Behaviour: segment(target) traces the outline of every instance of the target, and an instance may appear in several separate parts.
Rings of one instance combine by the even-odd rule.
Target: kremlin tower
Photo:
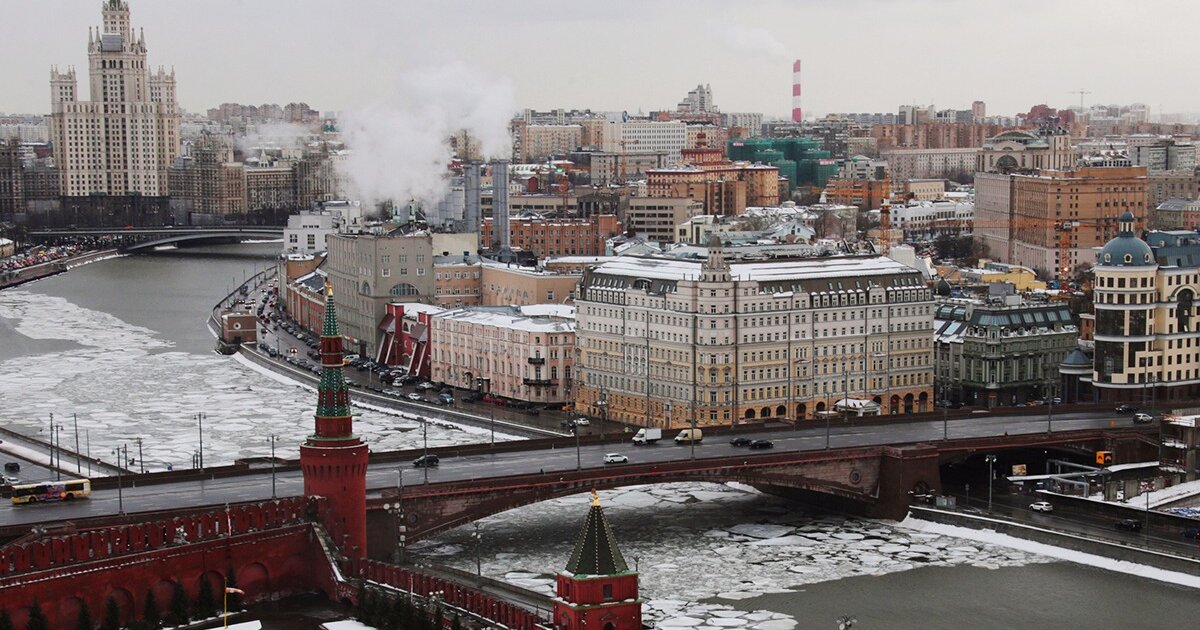
[[[315,416],[315,431],[301,446],[301,468],[303,472],[305,496],[321,496],[326,500],[319,515],[320,521],[344,554],[352,558],[366,557],[366,473],[369,449],[353,431],[347,384],[342,373],[343,359],[343,341],[339,333],[331,285],[326,284],[326,302],[320,348],[322,370],[318,387],[318,404]]]
[[[567,630],[641,630],[641,601],[638,596],[638,573],[629,570],[604,515],[594,490],[592,504],[587,515],[566,569],[558,573],[553,622],[555,628]]]

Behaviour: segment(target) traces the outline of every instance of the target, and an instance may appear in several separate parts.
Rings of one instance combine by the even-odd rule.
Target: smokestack
[[[801,102],[801,60],[797,59],[793,64],[792,102],[792,121],[798,123],[803,121]]]
[[[508,170],[509,162],[505,160],[497,160],[493,163],[493,220],[494,234],[498,235],[500,246],[498,257],[501,262],[509,262],[512,257],[510,238],[509,204],[508,193]]]
[[[464,217],[465,231],[475,233],[477,238],[475,250],[479,252],[481,248],[480,241],[482,237],[481,220],[481,189],[480,162],[472,161],[466,167],[464,171],[464,193],[465,197],[464,208]]]

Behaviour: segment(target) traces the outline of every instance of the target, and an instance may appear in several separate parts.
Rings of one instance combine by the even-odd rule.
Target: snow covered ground
[[[786,592],[806,584],[903,571],[920,566],[968,564],[989,569],[1051,560],[1028,552],[931,533],[906,530],[896,525],[847,517],[807,513],[782,500],[733,485],[682,483],[623,488],[599,493],[627,564],[641,571],[641,594],[649,600],[643,614],[663,627],[742,628],[757,630],[791,630],[796,620],[775,611],[737,611],[728,603],[766,593]],[[552,571],[565,565],[591,498],[578,495],[513,510],[481,521],[483,574],[549,594],[553,588]],[[468,571],[476,570],[471,528],[467,526],[412,546],[414,552]]]
[[[64,422],[63,443],[72,447],[71,414],[78,414],[81,449],[105,460],[119,444],[128,444],[130,457],[136,457],[136,438],[141,437],[147,468],[189,467],[199,442],[195,413],[204,411],[204,464],[227,464],[240,457],[269,455],[268,435],[278,435],[277,454],[295,458],[299,444],[311,430],[316,398],[311,390],[258,373],[230,358],[216,354],[200,355],[173,350],[173,343],[151,330],[131,325],[109,314],[81,308],[64,299],[20,290],[0,291],[0,318],[7,318],[15,331],[32,339],[51,340],[55,352],[0,361],[0,424],[39,439],[47,439],[50,412],[57,422]],[[356,408],[355,427],[375,451],[419,447],[422,442],[421,424],[415,415]],[[428,427],[429,446],[442,446],[481,441],[481,433],[441,421]]]

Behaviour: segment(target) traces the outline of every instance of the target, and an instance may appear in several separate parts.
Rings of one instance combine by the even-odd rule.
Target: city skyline
[[[839,111],[889,112],[906,103],[965,109],[975,99],[987,101],[989,113],[1011,115],[1043,102],[1055,107],[1077,105],[1082,88],[1088,104],[1146,102],[1153,114],[1190,112],[1195,89],[1176,79],[1188,70],[1183,39],[1159,38],[1121,47],[1139,54],[1113,55],[1113,42],[1125,39],[1124,1],[1039,3],[1021,0],[1004,14],[972,5],[954,5],[953,21],[946,25],[948,3],[932,0],[900,6],[868,0],[846,4],[755,2],[733,18],[722,17],[721,5],[705,0],[680,13],[667,3],[606,3],[604,12],[537,2],[514,9],[472,2],[467,10],[449,13],[436,7],[364,3],[330,12],[311,0],[254,2],[158,3],[132,1],[134,28],[146,28],[153,66],[174,67],[180,79],[179,100],[185,110],[200,113],[223,102],[254,103],[304,101],[323,111],[352,109],[393,96],[396,79],[403,73],[463,63],[497,85],[515,90],[517,107],[644,111],[670,109],[699,82],[712,85],[715,103],[724,111],[756,111],[784,119],[790,110],[791,60],[804,59],[804,109],[810,116]],[[16,59],[0,112],[49,113],[46,78],[51,66],[86,68],[80,45],[96,22],[99,0],[69,0],[56,3],[22,3],[8,8],[15,23],[51,26],[15,30],[0,46],[6,59]],[[1183,22],[1200,7],[1138,2],[1138,10],[1154,14],[1156,5]],[[909,61],[894,71],[878,62],[900,57]],[[846,29],[818,26],[841,22]],[[238,43],[215,48],[213,41]]]

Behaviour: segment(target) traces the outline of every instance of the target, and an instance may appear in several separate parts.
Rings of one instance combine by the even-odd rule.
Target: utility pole
[[[122,480],[123,462],[122,447],[118,446],[114,451],[114,455],[117,459],[118,491],[119,508],[118,512],[121,516],[124,514],[123,505],[123,485]]]
[[[423,418],[422,420],[423,436],[423,456],[422,463],[423,461],[424,484],[428,484],[428,469],[429,469],[427,432],[428,428],[428,421]]]
[[[49,464],[51,468],[54,468],[54,418],[53,412],[49,412],[49,417],[50,421],[48,437],[49,449]]]
[[[146,472],[144,464],[143,453],[143,438],[139,437],[135,438],[138,445],[138,450],[139,458],[138,456],[139,470],[142,475]]]
[[[271,498],[273,499],[277,498],[276,487],[276,471],[275,448],[275,444],[277,440],[277,436],[273,434],[269,438],[270,441],[271,457],[272,493]]]
[[[62,452],[61,445],[61,431],[63,427],[59,424],[54,426],[54,431],[52,435],[52,441],[58,444],[56,449],[58,458],[57,465],[55,466],[56,480],[62,480],[61,473],[62,466],[61,457]]]

